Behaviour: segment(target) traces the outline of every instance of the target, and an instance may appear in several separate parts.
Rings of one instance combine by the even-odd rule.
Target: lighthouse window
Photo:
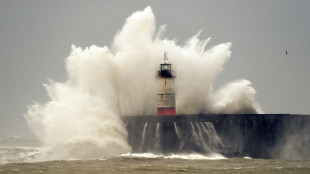
[[[169,64],[162,64],[161,69],[164,70],[171,70],[171,65]]]

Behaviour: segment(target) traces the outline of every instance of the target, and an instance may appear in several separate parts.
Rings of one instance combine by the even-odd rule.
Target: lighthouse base
[[[176,116],[176,112],[175,108],[157,108],[157,115],[160,116]]]

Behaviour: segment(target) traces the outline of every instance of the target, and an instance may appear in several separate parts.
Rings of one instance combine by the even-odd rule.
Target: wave
[[[150,153],[128,153],[120,155],[123,157],[138,158],[155,158],[172,159],[177,159],[194,160],[219,160],[228,159],[222,155],[217,153],[201,154],[194,153],[190,154],[174,154],[166,155]]]
[[[206,48],[206,46],[210,39],[198,39],[200,32],[189,39],[184,45],[180,45],[174,40],[164,39],[165,25],[156,30],[156,20],[150,6],[143,11],[134,12],[126,21],[123,27],[115,36],[112,46],[99,47],[94,45],[84,49],[74,46],[69,56],[65,61],[68,79],[64,83],[51,81],[44,85],[50,100],[44,103],[35,103],[29,107],[25,116],[31,129],[47,146],[51,146],[53,152],[49,159],[58,160],[77,158],[82,159],[105,158],[131,152],[131,148],[127,142],[128,134],[119,116],[134,115],[156,115],[157,83],[155,74],[162,62],[163,52],[168,51],[169,62],[173,65],[178,77],[175,82],[177,114],[216,113],[261,113],[262,111],[255,99],[256,92],[248,80],[239,80],[231,83],[218,90],[213,90],[213,82],[224,68],[224,64],[228,61],[231,55],[231,43],[229,42]]]
[[[32,148],[34,147],[0,147],[0,164],[13,163],[35,162],[44,161],[45,158],[46,160],[46,156],[48,156],[50,152],[50,148],[46,147]]]

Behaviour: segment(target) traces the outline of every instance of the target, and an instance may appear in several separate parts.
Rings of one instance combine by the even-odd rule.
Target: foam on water
[[[156,158],[173,159],[178,159],[195,160],[220,160],[225,159],[227,158],[222,155],[217,153],[211,153],[206,155],[200,154],[177,154],[165,155],[150,153],[125,153],[127,154],[123,154],[120,156],[126,157],[130,157],[147,158]]]
[[[29,147],[0,147],[0,164],[13,163],[31,162],[42,161],[43,161],[48,158],[46,158],[50,153],[50,148],[44,147],[37,148]]]

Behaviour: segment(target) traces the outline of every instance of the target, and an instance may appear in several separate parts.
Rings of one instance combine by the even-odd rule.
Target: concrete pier
[[[141,153],[148,152],[165,154],[178,153],[197,153],[206,154],[214,152],[219,153],[227,157],[243,157],[248,156],[254,158],[279,158],[302,159],[310,159],[310,115],[272,114],[229,114],[207,115],[203,115],[178,115],[174,117],[156,116],[124,116],[122,119],[128,131],[128,142],[131,146],[134,153]]]

